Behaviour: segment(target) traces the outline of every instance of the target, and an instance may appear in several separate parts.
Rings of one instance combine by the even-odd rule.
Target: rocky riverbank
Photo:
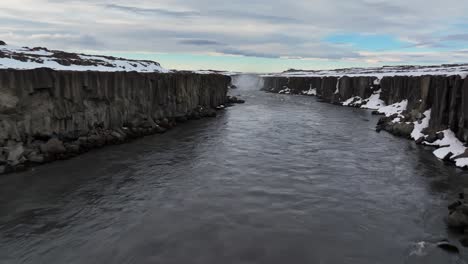
[[[377,125],[377,131],[385,130],[395,135],[412,139],[421,144],[437,147],[434,153],[440,159],[464,168],[468,167],[468,152],[464,142],[468,140],[468,81],[463,74],[447,75],[429,75],[422,72],[416,76],[404,76],[404,72],[400,72],[395,76],[372,76],[373,73],[369,73],[365,76],[356,76],[352,77],[344,76],[264,76],[263,90],[283,94],[295,94],[313,96],[317,96],[321,101],[351,107],[356,107],[374,110],[374,114],[384,115]]]
[[[180,123],[193,119],[216,116],[216,108],[231,103],[239,103],[239,99],[226,97],[231,80],[229,76],[214,74],[197,74],[189,72],[163,73],[72,71],[59,71],[43,68],[26,70],[0,69],[0,173],[7,173],[54,160],[70,158],[84,152],[110,144],[122,143],[134,138],[157,133],[162,133]]]

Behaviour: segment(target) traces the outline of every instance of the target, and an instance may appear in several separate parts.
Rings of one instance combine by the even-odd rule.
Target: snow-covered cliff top
[[[263,75],[263,76],[296,77],[336,77],[347,76],[351,77],[364,76],[370,76],[380,78],[387,76],[413,76],[436,75],[459,75],[464,79],[468,74],[468,64],[446,64],[448,65],[424,66],[389,66],[370,68],[351,68],[331,70],[319,70],[315,71],[295,70],[290,70],[280,73]]]
[[[32,48],[7,45],[0,40],[0,69],[31,69],[44,67],[58,70],[81,71],[101,71],[105,72],[122,71],[153,72],[168,72],[168,70],[163,68],[159,63],[153,61],[141,60],[131,60],[122,58],[118,58],[110,56],[90,55],[53,50],[49,50],[41,47]]]

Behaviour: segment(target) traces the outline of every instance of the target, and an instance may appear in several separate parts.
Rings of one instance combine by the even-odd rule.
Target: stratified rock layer
[[[217,115],[213,109],[226,102],[227,87],[230,83],[230,77],[216,74],[202,75],[186,72],[172,73],[102,72],[57,71],[43,68],[31,70],[0,70],[0,172],[14,170],[30,163],[40,163],[76,155],[92,148],[114,143],[122,142],[129,138],[165,131],[176,123],[207,116]]]

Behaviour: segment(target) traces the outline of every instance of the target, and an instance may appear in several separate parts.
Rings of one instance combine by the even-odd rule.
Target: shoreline
[[[227,97],[228,88],[231,83],[231,77],[218,74],[198,74],[189,72],[169,73],[103,72],[58,71],[44,68],[29,70],[0,70],[0,174],[9,173],[50,162],[74,157],[95,148],[100,148],[107,145],[124,143],[132,139],[164,132],[178,124],[207,117],[215,117],[217,111],[235,103],[243,103],[240,99]]]
[[[317,97],[322,102],[344,106],[372,110],[374,114],[382,116],[376,126],[377,133],[383,130],[395,135],[413,140],[417,143],[435,147],[434,155],[440,160],[451,163],[460,168],[468,169],[468,149],[464,143],[468,137],[468,79],[458,75],[422,75],[420,76],[386,76],[381,78],[369,76],[351,77],[346,76],[336,77],[282,77],[262,76],[263,84],[262,90],[269,92],[281,94],[291,94]]]

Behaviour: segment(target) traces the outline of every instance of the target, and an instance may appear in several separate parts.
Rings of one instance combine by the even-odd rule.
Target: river
[[[468,257],[464,249],[460,255],[449,254],[435,247],[433,243],[445,238],[457,242],[458,237],[447,230],[444,221],[449,203],[464,186],[468,186],[467,173],[442,163],[433,156],[430,148],[418,146],[413,142],[375,131],[376,117],[366,110],[352,109],[318,102],[311,97],[270,94],[242,87],[233,94],[240,93],[247,103],[226,110],[216,118],[190,122],[177,127],[166,134],[147,137],[123,145],[111,146],[90,152],[74,159],[52,163],[23,172],[0,177],[0,263],[201,263],[360,263],[465,263]]]

